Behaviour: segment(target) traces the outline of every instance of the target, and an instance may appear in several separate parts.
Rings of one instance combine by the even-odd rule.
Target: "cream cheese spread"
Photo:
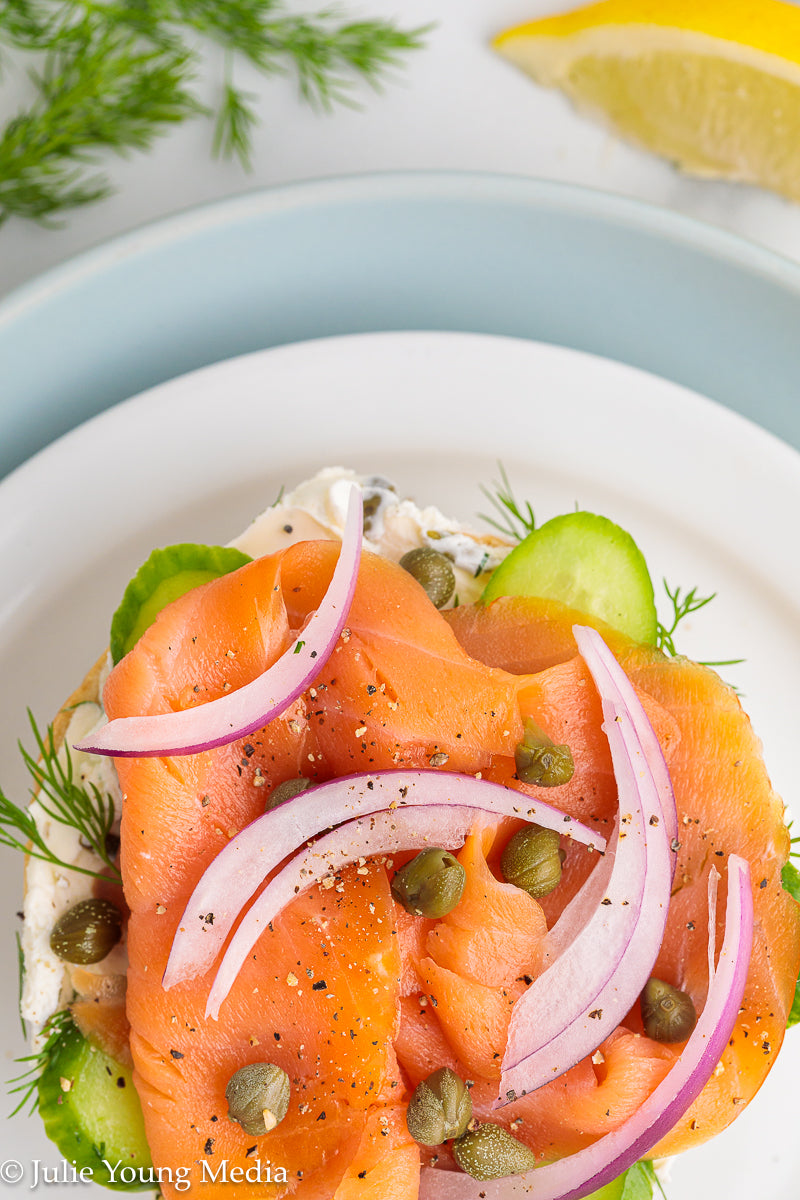
[[[287,495],[259,516],[232,544],[254,558],[306,539],[317,538],[341,538],[350,486],[355,482],[361,487],[364,505],[364,548],[397,562],[409,551],[423,546],[438,550],[452,561],[456,580],[455,592],[450,604],[475,602],[482,593],[488,576],[510,551],[513,543],[493,535],[484,535],[447,517],[435,506],[418,507],[412,500],[399,498],[392,483],[379,476],[360,475],[340,467],[325,469]]]

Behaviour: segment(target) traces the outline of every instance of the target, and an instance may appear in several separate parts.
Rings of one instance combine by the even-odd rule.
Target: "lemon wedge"
[[[692,175],[756,183],[800,201],[800,8],[780,0],[606,0],[583,8],[509,29],[494,39],[494,48],[542,84],[563,90],[581,110],[601,118],[623,137],[667,158]]]

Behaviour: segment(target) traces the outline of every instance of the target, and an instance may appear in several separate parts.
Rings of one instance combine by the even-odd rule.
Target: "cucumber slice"
[[[481,598],[483,603],[488,603],[500,596],[527,595],[555,600],[600,619],[639,643],[655,644],[657,623],[653,586],[644,558],[630,534],[604,516],[581,511],[555,517],[527,536],[494,571]]]
[[[67,1161],[75,1165],[76,1171],[89,1167],[95,1183],[125,1191],[142,1190],[153,1186],[148,1178],[151,1159],[146,1139],[140,1102],[132,1080],[130,1069],[119,1064],[84,1038],[71,1020],[66,1020],[38,1083],[38,1106],[47,1133]],[[113,1168],[111,1173],[103,1160]]]
[[[134,645],[164,607],[190,590],[239,568],[252,560],[249,556],[234,548],[186,543],[154,550],[129,583],[111,623],[110,646],[113,662],[117,663]]]
[[[651,1161],[639,1160],[614,1180],[585,1198],[585,1200],[653,1200],[657,1186],[662,1192]]]

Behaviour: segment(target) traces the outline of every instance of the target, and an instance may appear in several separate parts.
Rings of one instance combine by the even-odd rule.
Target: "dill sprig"
[[[51,224],[54,213],[103,200],[112,190],[107,176],[94,168],[96,150],[101,146],[120,154],[149,148],[162,129],[202,110],[187,88],[196,66],[188,52],[168,46],[146,45],[131,30],[109,27],[105,18],[91,13],[78,23],[55,32],[41,71],[30,71],[38,96],[30,108],[9,120],[0,138],[0,223],[12,214]]]
[[[224,95],[218,110],[213,136],[212,151],[215,156],[229,157],[235,154],[248,170],[251,165],[250,151],[252,130],[258,123],[258,117],[253,102],[258,98],[252,93],[244,92],[233,86],[232,81],[225,83]]]
[[[672,656],[676,656],[678,652],[674,641],[674,635],[681,622],[691,614],[703,608],[716,598],[716,593],[706,596],[698,596],[696,587],[683,594],[680,587],[670,588],[667,582],[664,578],[662,582],[673,609],[671,626],[667,627],[660,621],[657,622],[656,644],[657,648]],[[738,665],[744,662],[744,658],[733,658],[725,660],[697,660],[700,665],[714,668],[725,666]]]
[[[520,541],[536,529],[534,513],[530,503],[526,501],[523,508],[516,499],[503,464],[498,462],[498,469],[500,476],[500,484],[493,480],[491,488],[480,484],[480,489],[498,513],[499,517],[478,513],[480,518],[514,541]]]
[[[40,1078],[49,1064],[52,1054],[66,1027],[72,1020],[69,1010],[65,1009],[57,1012],[49,1018],[42,1031],[46,1036],[46,1041],[39,1051],[13,1060],[19,1064],[30,1064],[21,1074],[8,1080],[9,1096],[21,1094],[21,1098],[9,1116],[14,1116],[31,1101],[29,1115],[36,1110],[38,1103],[37,1089]]]
[[[673,609],[671,626],[667,627],[661,621],[657,622],[656,647],[673,656],[677,655],[674,639],[674,635],[681,622],[692,613],[698,611],[707,605],[716,597],[716,592],[704,597],[698,596],[696,587],[682,595],[682,590],[679,586],[672,589],[664,578],[663,585]]]
[[[790,845],[793,847],[800,843],[800,835],[790,836]],[[800,849],[790,849],[789,856],[791,858],[800,858]],[[794,819],[789,819],[786,823],[787,831],[792,835],[794,824]]]
[[[240,55],[266,75],[294,71],[302,98],[323,110],[337,103],[351,103],[354,76],[377,89],[388,69],[398,64],[406,52],[419,48],[429,27],[403,30],[383,20],[345,21],[334,8],[307,15],[287,13],[281,0],[0,0],[0,40],[20,51],[34,54],[38,69],[29,72],[37,94],[32,104],[12,118],[0,133],[0,224],[13,214],[53,225],[60,212],[101,200],[114,190],[103,165],[109,151],[121,155],[145,150],[170,127],[201,114],[212,115],[191,90],[202,60],[196,34],[225,48],[226,67],[215,118],[212,149],[249,165],[256,115],[255,96],[235,86],[231,63]]]
[[[18,980],[18,1011],[23,1037],[27,1037],[27,1031],[25,1021],[22,1015],[22,1003],[26,969],[25,964],[25,959],[20,932],[16,929],[15,937],[17,952]]]
[[[36,742],[38,758],[32,757],[20,743],[20,751],[34,785],[30,790],[41,808],[51,819],[77,830],[82,843],[104,863],[104,870],[100,871],[64,862],[46,843],[29,808],[17,805],[0,790],[0,843],[62,868],[95,877],[121,879],[109,842],[115,815],[114,803],[110,796],[103,796],[94,784],[85,787],[74,780],[72,760],[68,748],[64,747],[63,760],[53,749],[52,727],[48,727],[47,736],[43,738],[30,711],[28,715]]]
[[[396,65],[402,52],[420,47],[425,28],[405,33],[384,22],[368,21],[346,23],[337,27],[330,25],[330,14],[323,14],[325,19],[298,17],[284,18],[274,23],[271,33],[286,54],[293,60],[302,97],[313,106],[330,111],[336,103],[353,106],[351,73],[355,73],[375,90],[379,90],[386,70]]]

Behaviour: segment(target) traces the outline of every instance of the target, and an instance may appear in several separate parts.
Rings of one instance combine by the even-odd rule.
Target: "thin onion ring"
[[[345,625],[355,590],[362,547],[363,507],[360,488],[351,486],[341,548],[330,584],[319,606],[290,647],[268,668],[250,683],[210,702],[180,711],[151,715],[118,718],[101,727],[74,748],[87,753],[119,757],[161,757],[194,754],[233,742],[261,728],[287,708],[313,681],[330,656]]]
[[[434,806],[386,810],[345,823],[321,838],[304,852],[300,852],[271,880],[243,918],[226,950],[207,1001],[205,1015],[217,1020],[220,1007],[257,940],[270,923],[300,892],[358,860],[373,856],[419,849],[431,844],[449,850],[461,847],[475,820],[476,810],[462,807],[438,805]]]
[[[713,1073],[734,1027],[746,985],[753,935],[753,906],[749,863],[733,853],[728,858],[728,886],[725,933],[717,967],[710,982],[705,1007],[677,1062],[635,1113],[618,1128],[577,1153],[527,1173],[481,1183],[462,1173],[425,1168],[421,1172],[420,1200],[511,1200],[525,1196],[540,1200],[580,1200],[611,1181],[652,1150],[686,1112]],[[709,911],[709,925],[714,925],[714,912]]]
[[[311,838],[349,819],[384,810],[406,806],[454,805],[537,822],[597,851],[605,850],[605,839],[595,831],[549,805],[498,783],[434,769],[409,771],[395,770],[341,777],[302,792],[283,805],[259,817],[228,842],[204,872],[186,906],[177,930],[163,981],[165,989],[201,974],[212,964],[243,908],[270,872]],[[206,924],[196,919],[213,911],[214,924]]]
[[[513,1007],[501,1077],[499,1106],[556,1078],[587,1056],[616,1028],[637,999],[649,977],[661,946],[668,913],[672,873],[670,847],[653,760],[660,760],[670,797],[673,789],[655,735],[642,740],[639,730],[650,725],[632,687],[598,632],[587,627],[574,626],[573,633],[600,695],[619,797],[619,809],[614,836],[599,870],[605,893],[599,899],[597,882],[590,876],[585,888],[595,910],[582,913],[585,922],[574,936],[562,939],[562,953],[537,977]],[[639,710],[637,723],[630,702]]]

